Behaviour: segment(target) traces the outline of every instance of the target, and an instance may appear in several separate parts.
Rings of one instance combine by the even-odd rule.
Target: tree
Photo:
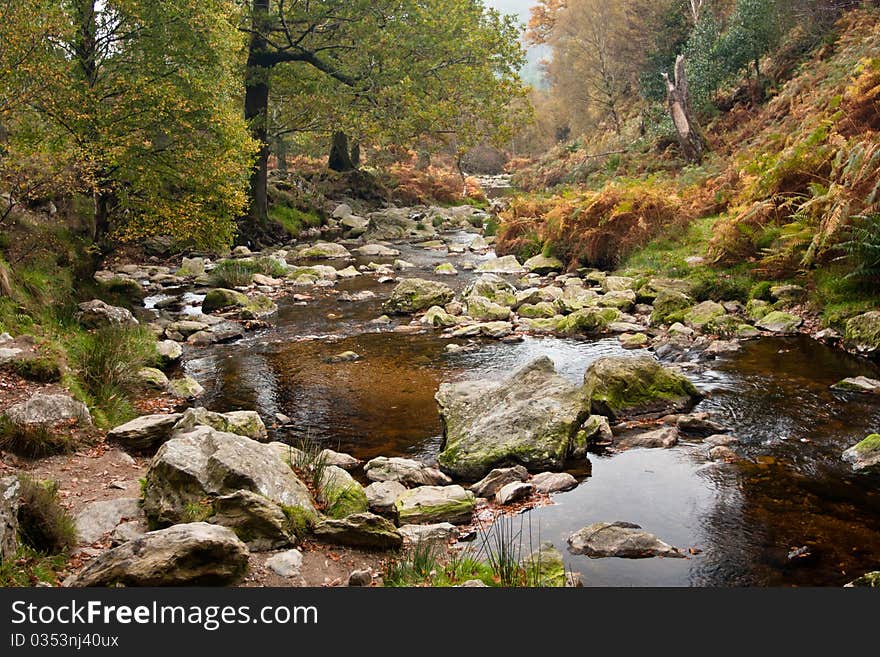
[[[51,126],[51,138],[63,141],[64,148],[75,155],[94,196],[93,237],[102,245],[110,238],[125,239],[160,233],[206,245],[221,245],[231,241],[235,220],[246,204],[245,184],[253,150],[235,93],[240,64],[235,54],[242,49],[233,0],[65,0],[62,4],[67,25],[57,40],[53,66],[58,73],[32,105]]]
[[[280,131],[303,132],[297,125],[307,125],[309,132],[326,137],[336,134],[334,154],[341,155],[342,134],[356,143],[413,142],[426,133],[438,138],[454,134],[459,141],[473,141],[474,133],[502,132],[507,101],[522,93],[516,72],[523,59],[514,22],[486,9],[481,0],[437,0],[427,3],[416,0],[316,0],[312,2],[285,2],[281,0],[251,0],[244,30],[249,34],[245,111],[253,136],[262,146],[251,177],[251,201],[246,229],[259,231],[268,214],[267,180],[271,129],[269,117],[283,118]],[[272,87],[282,87],[286,106],[272,113]],[[291,127],[284,126],[284,116],[292,117]],[[351,163],[333,158],[344,169]]]
[[[690,97],[684,56],[679,55],[676,61],[675,68],[674,81],[670,79],[667,73],[662,74],[667,87],[667,101],[670,114],[677,133],[682,154],[689,162],[696,163],[701,162],[706,146],[701,130],[693,115],[690,105]]]

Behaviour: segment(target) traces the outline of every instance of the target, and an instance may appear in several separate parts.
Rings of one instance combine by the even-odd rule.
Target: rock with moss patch
[[[795,333],[799,327],[803,324],[803,319],[795,315],[779,311],[772,311],[763,317],[756,325],[760,329],[777,334],[788,334]]]
[[[634,278],[622,276],[606,276],[601,284],[604,293],[628,290],[634,290],[637,282]]]
[[[457,325],[458,321],[455,316],[447,312],[441,306],[432,306],[420,320],[421,323],[426,324],[435,328],[449,328]]]
[[[599,333],[605,331],[611,323],[618,321],[621,315],[617,309],[613,308],[584,308],[574,312],[569,315],[560,323],[559,331],[568,334],[582,334]]]
[[[479,321],[507,321],[511,315],[511,308],[498,304],[486,298],[478,296],[472,296],[467,298],[467,305],[466,314]]]
[[[830,387],[835,390],[871,394],[880,394],[880,380],[878,380],[862,376],[843,379]]]
[[[583,528],[568,538],[569,552],[576,554],[582,554],[592,558],[612,557],[625,558],[641,558],[660,557],[685,558],[679,549],[662,541],[635,524],[624,522],[599,522]]]
[[[580,390],[556,373],[553,363],[549,358],[541,357],[504,380],[483,380],[441,384],[436,396],[445,427],[445,445],[438,459],[443,470],[466,480],[477,480],[496,467],[515,464],[522,465],[531,470],[560,469],[589,414],[585,410]]]
[[[540,254],[530,258],[523,263],[523,266],[527,271],[543,275],[549,274],[553,272],[557,272],[562,270],[564,266],[561,260],[554,257],[550,257]]]
[[[504,486],[510,483],[521,482],[525,481],[528,477],[528,471],[522,466],[514,466],[506,468],[497,468],[492,470],[482,479],[478,482],[470,486],[469,490],[474,493],[477,497],[486,498],[493,498],[498,491]]]
[[[364,488],[364,491],[368,502],[369,510],[376,513],[386,515],[393,515],[395,511],[394,505],[398,497],[407,490],[406,486],[397,481],[390,480],[388,481],[376,481]]]
[[[880,571],[874,571],[866,573],[853,581],[843,585],[848,588],[859,587],[865,587],[880,588]]]
[[[517,291],[514,286],[496,274],[483,274],[466,287],[462,294],[462,299],[466,300],[472,297],[481,297],[502,306],[514,307],[518,301]]]
[[[142,384],[148,388],[156,390],[165,390],[170,382],[167,377],[161,370],[150,367],[143,367],[138,370],[137,377]]]
[[[771,312],[774,310],[771,304],[764,300],[756,299],[752,299],[746,304],[745,313],[748,318],[753,321],[758,321],[762,319]]]
[[[846,322],[845,337],[845,343],[851,348],[862,354],[876,356],[880,351],[880,311],[871,311],[851,318]]]
[[[314,533],[317,538],[325,542],[353,547],[384,550],[389,549],[398,549],[403,544],[403,538],[392,523],[383,517],[368,512],[355,514],[342,519],[327,519],[319,523],[314,529]]]
[[[71,580],[71,587],[145,586],[211,586],[236,584],[247,572],[249,552],[246,545],[228,528],[201,522],[176,525],[162,530],[149,532],[138,538],[102,553]]]
[[[625,349],[638,349],[643,348],[648,344],[649,340],[648,336],[645,334],[640,332],[635,334],[628,333],[624,333],[618,336],[618,339],[621,345]]]
[[[246,308],[250,302],[248,297],[243,293],[233,290],[222,288],[215,288],[207,292],[202,304],[202,312],[208,313],[219,310],[237,307],[238,308]]]
[[[293,529],[281,507],[261,495],[248,490],[240,490],[214,499],[212,507],[213,515],[207,520],[212,524],[228,527],[246,544],[251,551],[263,551],[272,550],[287,546],[296,540]]]
[[[144,510],[151,522],[161,525],[178,523],[189,519],[193,509],[211,498],[245,490],[260,494],[281,507],[296,507],[312,519],[317,516],[309,491],[271,445],[266,445],[236,434],[221,432],[207,426],[198,426],[188,431],[176,434],[160,448],[147,471],[144,492]]]
[[[166,367],[180,360],[184,351],[178,342],[171,340],[163,340],[156,343],[156,350],[159,363],[164,367]]]
[[[636,298],[636,294],[631,290],[622,290],[609,292],[596,298],[596,306],[607,308],[615,308],[622,311],[627,311],[633,308]]]
[[[296,250],[293,256],[295,260],[320,259],[346,259],[351,257],[351,253],[345,247],[340,244],[324,242],[316,242],[316,243],[303,246]]]
[[[802,286],[790,284],[784,284],[770,287],[770,296],[782,305],[789,305],[798,303],[802,301],[806,298],[806,291]]]
[[[193,399],[203,395],[205,391],[203,387],[192,377],[186,375],[176,379],[169,380],[167,391],[176,397],[183,399]]]
[[[514,255],[508,255],[502,257],[489,260],[478,265],[476,269],[477,273],[513,274],[522,274],[525,270]]]
[[[196,407],[185,410],[173,429],[177,431],[186,431],[199,425],[211,427],[219,431],[236,434],[260,441],[265,441],[268,436],[267,429],[259,414],[255,411],[243,410],[220,413],[210,411],[202,407]]]
[[[587,452],[590,447],[607,447],[613,443],[613,434],[607,418],[601,415],[590,415],[584,422],[581,431],[579,431],[573,440],[571,454],[572,458],[584,458]]]
[[[590,365],[585,373],[583,393],[590,404],[593,412],[615,419],[650,414],[666,414],[670,412],[688,410],[702,397],[691,381],[677,372],[665,367],[648,354],[628,357],[608,356],[599,358]]]
[[[447,486],[423,486],[411,489],[399,496],[395,503],[395,509],[400,524],[433,524],[443,522],[448,522],[454,524],[466,524],[471,522],[475,503],[474,495],[459,485]]]
[[[658,277],[655,277],[650,279],[637,290],[637,299],[639,302],[652,303],[661,292],[678,292],[687,295],[691,294],[692,284],[684,280]]]
[[[520,306],[517,311],[520,317],[529,318],[551,318],[557,316],[556,307],[551,302],[539,302],[535,304],[526,303]]]
[[[18,550],[18,533],[19,529],[18,514],[21,486],[19,479],[15,476],[0,477],[0,563],[6,562],[14,557]]]
[[[34,426],[49,427],[64,422],[75,420],[82,425],[91,425],[92,421],[88,409],[85,405],[68,394],[60,393],[48,393],[39,391],[32,394],[29,398],[8,407],[2,414],[12,423],[21,426]]]
[[[853,470],[857,472],[868,471],[875,471],[880,470],[880,434],[875,433],[868,436],[860,442],[846,450],[843,454],[843,459],[850,464]]]
[[[689,309],[684,316],[684,321],[686,325],[697,330],[702,330],[710,327],[718,319],[726,315],[726,311],[722,305],[713,301],[705,301]]]
[[[394,289],[389,299],[384,305],[384,311],[394,314],[412,314],[429,309],[433,306],[442,306],[454,299],[454,291],[448,286],[439,282],[415,278],[402,280]]]
[[[203,275],[206,271],[205,267],[206,263],[205,259],[200,257],[192,257],[194,258],[183,257],[181,265],[176,272],[177,276],[194,277]]]
[[[443,263],[435,267],[434,273],[438,275],[456,275],[459,273],[451,263]]]
[[[278,308],[276,304],[267,296],[260,294],[249,298],[247,303],[243,309],[239,312],[240,319],[259,319],[267,317],[277,312]]]
[[[366,512],[369,507],[369,502],[363,487],[345,470],[336,466],[329,465],[324,467],[318,488],[318,499],[324,506],[324,513],[331,518],[343,518],[356,513]]]
[[[657,295],[652,304],[653,310],[650,319],[651,324],[655,326],[683,321],[685,314],[693,305],[693,300],[688,296],[681,292],[673,290],[662,290]]]

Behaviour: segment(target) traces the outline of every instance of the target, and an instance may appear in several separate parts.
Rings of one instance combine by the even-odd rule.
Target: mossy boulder
[[[330,465],[324,468],[318,488],[317,500],[324,505],[324,513],[331,518],[344,518],[353,514],[366,512],[369,508],[368,500],[363,487],[346,471],[339,467]]]
[[[325,542],[353,547],[384,550],[389,549],[397,549],[402,546],[403,538],[394,525],[388,520],[380,516],[368,512],[351,515],[345,518],[339,519],[331,518],[324,520],[315,526],[314,533],[317,538]]]
[[[275,313],[278,309],[276,304],[267,296],[261,294],[253,297],[249,298],[248,302],[238,315],[243,319],[258,319],[263,318]]]
[[[606,276],[601,283],[602,288],[605,293],[612,292],[630,290],[635,290],[637,282],[634,278],[622,276]]]
[[[686,312],[692,307],[694,303],[692,299],[684,293],[673,290],[662,290],[657,295],[653,303],[653,310],[650,319],[651,324],[655,326],[683,321]]]
[[[621,290],[609,292],[601,296],[596,299],[596,305],[600,307],[605,307],[616,308],[623,311],[627,311],[633,308],[636,300],[636,294],[631,290]]]
[[[596,308],[588,307],[574,312],[569,315],[560,323],[559,331],[563,333],[570,334],[599,333],[605,331],[611,323],[619,320],[621,315],[620,311],[615,308]]]
[[[689,326],[697,330],[702,330],[711,326],[713,322],[726,314],[724,307],[719,303],[712,301],[705,301],[689,309],[684,316],[684,323]]]
[[[462,298],[466,300],[471,297],[478,296],[489,300],[499,305],[513,307],[517,304],[518,300],[517,291],[513,285],[497,275],[493,274],[483,274],[465,288],[462,294]]]
[[[848,345],[860,353],[867,355],[876,356],[880,351],[880,311],[872,311],[851,318],[847,321],[845,331],[845,340]]]
[[[161,370],[150,367],[144,367],[139,369],[137,375],[138,379],[145,387],[156,390],[165,390],[170,382],[167,377]]]
[[[459,273],[451,263],[443,263],[436,266],[433,273],[440,275],[456,275]]]
[[[441,384],[436,396],[444,424],[445,444],[439,456],[440,468],[446,472],[466,480],[477,481],[494,468],[518,464],[535,471],[560,469],[571,451],[588,416],[579,389],[557,374],[550,358],[541,357],[504,380],[483,380]]]
[[[556,315],[549,318],[524,318],[522,322],[523,326],[532,333],[541,334],[545,334],[561,332],[566,319],[563,315]]]
[[[457,317],[445,311],[445,309],[439,306],[432,306],[421,319],[421,323],[426,324],[435,328],[449,328],[457,325],[458,321]]]
[[[772,311],[757,322],[756,326],[760,329],[778,334],[790,334],[796,332],[799,327],[803,324],[803,319],[795,315],[780,311]]]
[[[555,305],[546,301],[533,304],[527,303],[520,306],[517,312],[521,317],[530,318],[551,318],[557,315]]]
[[[167,390],[176,397],[183,399],[193,399],[202,395],[205,391],[203,387],[192,377],[186,375],[176,379],[169,380]]]
[[[457,484],[449,486],[423,486],[411,489],[400,495],[395,502],[394,508],[397,515],[399,524],[434,524],[444,522],[455,524],[466,524],[471,522],[475,503],[475,495]]]
[[[514,255],[509,255],[494,259],[484,262],[477,266],[476,272],[480,273],[513,274],[525,272],[523,267]]]
[[[551,542],[543,542],[538,549],[526,558],[523,564],[526,572],[528,586],[561,588],[566,586],[566,572],[562,554],[555,548]]]
[[[478,296],[470,296],[467,300],[466,314],[479,321],[505,321],[509,319],[511,314],[511,309],[507,306],[498,304],[484,297]]]
[[[637,349],[645,347],[649,342],[649,337],[645,334],[640,332],[638,333],[627,333],[621,334],[618,338],[622,347],[626,349]]]
[[[616,419],[647,415],[663,414],[690,409],[701,397],[694,384],[681,374],[662,365],[651,356],[646,354],[628,357],[608,356],[599,358],[590,365],[585,373],[583,393],[593,413]]]
[[[692,286],[690,282],[684,280],[656,277],[650,279],[637,290],[637,300],[641,303],[652,303],[661,292],[678,292],[687,295],[691,293]]]
[[[562,271],[564,264],[557,258],[553,257],[549,257],[539,254],[525,261],[523,265],[527,271],[541,275],[545,275],[554,272]]]
[[[455,292],[448,286],[439,282],[415,278],[402,280],[394,289],[389,300],[384,305],[384,310],[389,313],[396,314],[412,314],[429,309],[433,306],[443,306],[453,300]]]
[[[843,458],[846,462],[850,463],[854,471],[860,472],[865,471],[877,471],[880,467],[880,434],[871,434],[860,442],[846,450],[843,454]]]
[[[207,313],[215,311],[234,307],[243,308],[247,307],[250,302],[248,296],[238,291],[221,288],[216,288],[208,291],[202,304],[202,312]]]
[[[317,242],[313,244],[301,247],[296,251],[294,256],[296,260],[315,259],[343,259],[350,258],[351,254],[345,247],[340,244],[324,242]]]
[[[282,508],[263,496],[248,490],[241,490],[216,498],[212,504],[213,514],[208,518],[207,522],[229,528],[246,544],[251,551],[266,551],[284,547],[296,541],[297,537]]]
[[[757,299],[751,299],[747,304],[745,310],[746,316],[753,321],[757,321],[762,319],[771,312],[773,311],[772,305],[768,301]]]
[[[845,587],[867,587],[880,588],[880,571],[873,571],[867,573],[856,579],[846,584]]]
[[[197,407],[185,410],[174,427],[175,431],[187,431],[199,425],[210,427],[219,431],[236,434],[260,441],[265,441],[268,435],[267,428],[257,411],[243,410],[220,413],[210,411],[202,407]]]

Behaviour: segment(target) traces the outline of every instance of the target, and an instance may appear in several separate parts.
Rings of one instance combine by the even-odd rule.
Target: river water
[[[880,486],[877,478],[853,475],[840,460],[841,452],[880,426],[880,403],[870,398],[834,393],[828,386],[847,376],[880,376],[876,366],[803,337],[756,340],[689,375],[708,396],[695,410],[706,410],[741,441],[736,451],[746,459],[737,464],[709,462],[699,441],[684,442],[671,449],[637,449],[615,454],[591,454],[588,461],[569,464],[581,483],[574,491],[553,495],[554,504],[528,512],[531,541],[551,541],[563,552],[568,569],[580,573],[585,586],[641,586],[840,585],[880,566]],[[441,382],[466,378],[501,377],[541,355],[549,356],[563,375],[579,383],[589,363],[600,356],[621,351],[616,339],[527,338],[518,344],[478,340],[476,350],[446,355],[448,340],[434,333],[404,334],[392,329],[410,321],[403,317],[386,326],[372,323],[394,286],[367,276],[338,283],[334,288],[301,288],[312,300],[281,299],[274,326],[237,343],[189,353],[184,369],[208,389],[206,405],[217,410],[254,409],[270,419],[277,411],[292,417],[294,430],[279,430],[277,438],[293,442],[306,437],[363,459],[399,455],[431,460],[440,452],[442,430],[434,395]],[[591,559],[566,552],[566,536],[595,521],[632,521],[669,543],[694,553],[686,559]],[[460,268],[464,262],[477,263],[493,255],[454,256],[409,245],[396,245],[416,267],[403,275],[439,279],[460,290],[474,277]],[[375,291],[376,297],[355,304],[337,301],[337,292]],[[434,276],[433,267],[450,259],[461,272],[458,277]],[[325,358],[350,349],[363,357],[356,362],[331,364]],[[789,560],[790,549],[807,546],[811,557]],[[470,235],[458,232],[444,239],[467,243]],[[392,262],[393,258],[359,258],[357,263]]]

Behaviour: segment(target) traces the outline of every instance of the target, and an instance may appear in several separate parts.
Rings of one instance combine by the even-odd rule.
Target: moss
[[[750,300],[756,300],[771,301],[771,288],[773,287],[773,283],[769,281],[761,281],[753,285],[749,293]]]
[[[214,515],[213,501],[209,498],[203,498],[193,502],[188,502],[183,506],[180,523],[202,522]]]
[[[692,299],[686,295],[680,292],[672,290],[662,290],[658,292],[653,304],[653,310],[650,319],[651,324],[655,326],[660,325],[673,323],[682,321],[686,313],[693,305]]]
[[[325,512],[328,517],[340,519],[356,513],[366,512],[369,508],[367,497],[362,487],[358,485],[348,486],[330,486],[320,493],[326,504]]]
[[[54,383],[60,381],[62,374],[62,366],[57,358],[48,356],[39,356],[31,358],[25,358],[12,361],[6,366],[19,376],[28,380],[40,383]]]
[[[685,324],[697,329],[701,329],[707,326],[719,318],[725,315],[726,312],[723,306],[713,301],[705,301],[690,309],[684,316]]]
[[[620,311],[614,308],[584,308],[569,315],[560,323],[559,330],[564,333],[568,334],[581,333],[592,333],[604,331],[610,323],[617,321],[620,317]]]
[[[852,448],[859,452],[871,452],[880,451],[880,434],[871,434]]]
[[[203,312],[208,313],[213,311],[231,307],[239,307],[243,308],[249,305],[250,301],[246,294],[232,290],[221,288],[217,288],[209,291],[206,295],[202,305]]]
[[[10,558],[4,561],[0,561],[0,587],[31,587],[41,583],[53,585],[58,585],[60,575],[67,564],[68,557],[64,553],[56,555],[45,555],[27,546],[20,546],[17,552]]]
[[[434,522],[441,522],[454,520],[472,514],[475,502],[472,497],[460,500],[453,500],[432,506],[405,507],[405,494],[395,502],[395,508],[400,524],[428,524]]]
[[[269,218],[284,229],[291,237],[296,238],[305,230],[312,227],[317,227],[323,225],[323,220],[315,211],[303,211],[285,204],[277,204],[270,207],[269,212]]]
[[[296,537],[301,538],[311,532],[319,520],[312,512],[297,506],[281,505],[281,508],[287,520],[287,531]]]

